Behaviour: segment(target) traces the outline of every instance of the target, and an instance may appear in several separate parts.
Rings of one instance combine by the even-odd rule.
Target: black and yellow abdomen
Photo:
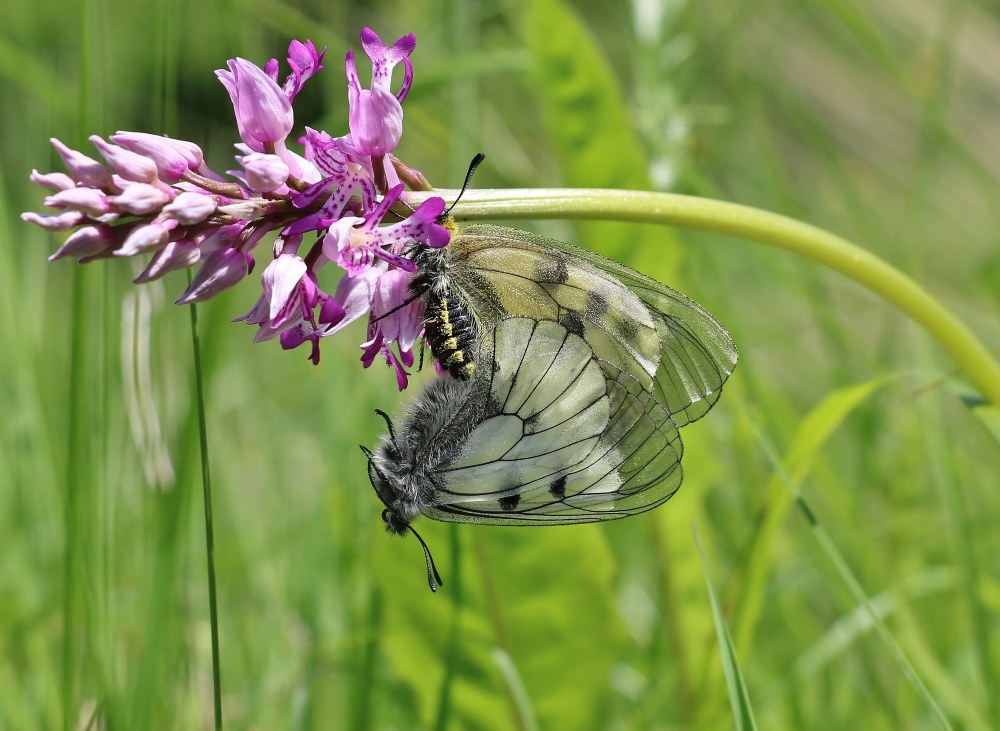
[[[475,326],[467,309],[458,299],[448,295],[437,295],[431,294],[426,308],[424,321],[425,329],[425,339],[441,367],[449,372],[455,379],[468,380],[475,371],[472,348],[474,343]]]
[[[420,268],[420,272],[411,284],[411,290],[415,295],[423,297],[426,303],[424,318],[424,338],[437,362],[454,378],[467,381],[475,372],[474,351],[477,328],[476,322],[464,300],[452,290],[447,250],[423,248],[414,257]]]

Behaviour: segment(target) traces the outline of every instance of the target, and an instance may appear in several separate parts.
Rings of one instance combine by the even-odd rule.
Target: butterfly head
[[[396,535],[404,535],[410,528],[410,524],[392,510],[387,508],[382,511],[381,517],[385,525],[387,532]]]
[[[386,468],[384,456],[380,448],[377,454],[362,446],[362,450],[368,458],[368,471],[370,481],[378,497],[386,507],[382,514],[382,518],[386,526],[387,531],[396,535],[402,535],[406,533],[410,522],[405,516],[408,512],[404,507],[399,487],[390,475],[379,466],[380,461]]]
[[[369,477],[378,497],[387,507],[380,513],[387,531],[392,534],[402,536],[409,532],[415,536],[423,549],[427,572],[428,585],[432,591],[436,591],[443,583],[437,570],[427,544],[409,523],[419,510],[412,501],[406,501],[400,488],[385,471],[379,467],[379,461],[386,467],[391,460],[384,452],[385,443],[376,454],[364,447],[360,447],[369,460]]]

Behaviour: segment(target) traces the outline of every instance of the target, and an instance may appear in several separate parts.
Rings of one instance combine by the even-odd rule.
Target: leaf
[[[412,540],[377,539],[372,569],[385,597],[382,650],[389,662],[389,672],[413,691],[420,727],[434,727],[448,650],[456,577],[461,582],[462,610],[459,641],[454,645],[449,721],[444,728],[479,729],[531,728],[530,718],[536,718],[540,728],[601,729],[610,704],[609,675],[628,645],[615,607],[611,579],[613,564],[603,535],[597,527],[588,525],[537,530],[459,526],[460,577],[448,576],[451,560],[438,561],[445,584],[435,595],[427,590],[419,546]],[[446,526],[423,521],[417,526],[432,549],[445,545]]]
[[[534,59],[531,81],[535,89],[544,127],[564,176],[563,184],[572,187],[602,187],[628,189],[650,189],[647,157],[618,80],[602,49],[577,15],[561,0],[531,0],[524,15],[524,40]],[[659,227],[593,221],[577,224],[582,245],[641,269],[645,274],[676,283],[681,250],[671,230]]]
[[[842,583],[848,589],[857,605],[863,608],[870,618],[875,632],[893,658],[902,674],[924,702],[939,728],[951,731],[952,727],[935,698],[896,639],[883,622],[860,580],[830,536],[817,519],[816,515],[802,495],[798,481],[786,470],[773,445],[762,430],[757,429],[757,434],[762,450],[771,462],[778,476],[787,489],[791,498],[800,510],[820,548],[826,555]]]
[[[793,500],[780,474],[775,474],[767,485],[765,502],[767,513],[748,550],[743,580],[732,582],[733,590],[740,592],[741,602],[736,623],[736,647],[742,654],[748,651],[758,622],[768,584],[767,579],[773,559],[772,548]],[[881,388],[895,379],[894,375],[877,378],[831,392],[803,419],[783,460],[784,470],[797,482],[801,482],[812,469],[827,442],[851,413]]]

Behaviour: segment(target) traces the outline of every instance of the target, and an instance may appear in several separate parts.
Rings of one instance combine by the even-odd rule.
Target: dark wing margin
[[[450,245],[461,251],[463,239],[472,240],[486,239],[488,246],[521,249],[532,247],[553,257],[553,267],[573,269],[575,259],[580,259],[614,277],[635,294],[650,311],[660,342],[660,359],[652,387],[653,395],[669,412],[676,426],[683,426],[702,417],[718,400],[723,385],[733,371],[737,361],[737,349],[728,332],[707,310],[684,295],[624,265],[577,246],[516,229],[491,225],[474,225],[462,229]],[[511,272],[517,276],[523,276],[523,272]]]

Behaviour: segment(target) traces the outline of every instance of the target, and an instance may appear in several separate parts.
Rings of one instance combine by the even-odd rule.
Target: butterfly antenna
[[[426,543],[415,529],[411,526],[407,526],[420,543],[423,549],[426,564],[428,585],[432,592],[436,592],[438,588],[444,584],[437,570],[431,554]]]
[[[375,409],[374,413],[382,417],[385,421],[387,425],[391,440],[396,448],[397,452],[399,452],[399,445],[397,441],[393,424],[389,416],[385,412],[380,409]]]
[[[367,458],[371,469],[374,469],[375,472],[383,482],[388,483],[389,480],[385,473],[384,474],[375,461],[375,457],[371,450],[363,445],[358,445]]]
[[[451,210],[455,207],[470,184],[475,173],[480,164],[485,160],[486,155],[481,152],[476,154],[470,163],[464,183],[459,194],[449,207],[439,217],[439,222],[444,220],[450,214]]]

